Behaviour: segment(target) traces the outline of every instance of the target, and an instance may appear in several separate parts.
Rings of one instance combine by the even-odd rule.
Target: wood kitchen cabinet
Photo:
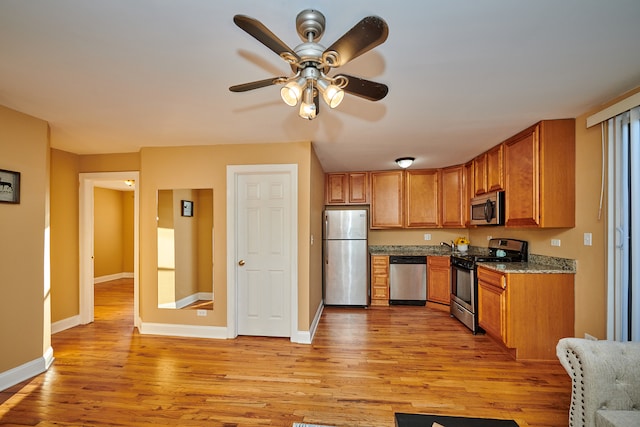
[[[368,172],[346,172],[342,173],[327,173],[325,180],[326,194],[325,201],[327,205],[367,204],[369,202],[368,197],[368,188],[369,176]]]
[[[371,189],[371,229],[400,228],[461,228],[465,226],[465,196],[464,177],[465,170],[463,165],[439,169],[400,171],[382,171],[370,173]]]
[[[427,256],[427,301],[442,304],[449,306],[450,304],[450,282],[451,278],[450,261],[450,257],[446,256]]]
[[[486,183],[488,192],[504,190],[504,144],[498,144],[498,145],[487,151],[486,164]]]
[[[392,228],[403,228],[404,182],[405,177],[403,169],[396,171],[379,171],[370,173],[371,193],[371,229]]]
[[[479,325],[491,336],[504,345],[517,360],[556,360],[555,347],[560,338],[574,336],[574,275],[562,273],[502,273],[479,265],[477,270],[478,288],[478,311]]]
[[[465,225],[465,207],[469,202],[465,203],[466,197],[465,186],[464,186],[466,170],[464,165],[460,165],[451,167],[440,169],[441,185],[441,204],[439,225],[445,228],[463,228]]]
[[[474,162],[470,161],[464,165],[464,183],[462,191],[463,195],[463,213],[464,223],[466,227],[470,226],[471,214],[470,210],[471,208],[471,199],[475,196],[474,177]]]
[[[482,269],[482,278],[478,267],[478,324],[489,334],[498,339],[506,345],[507,337],[506,333],[507,323],[506,276],[495,271]]]
[[[519,133],[505,142],[505,226],[510,227],[575,227],[575,119],[570,119],[542,121]]]
[[[474,160],[474,186],[475,190],[474,195],[480,195],[488,192],[504,190],[504,152],[503,143],[498,145],[478,156]]]
[[[389,306],[389,256],[375,255],[371,257],[371,306]]]
[[[424,170],[406,171],[405,186],[405,212],[406,214],[404,224],[406,228],[434,228],[439,226],[439,171],[435,169],[430,170]]]
[[[486,152],[476,157],[473,161],[474,179],[474,195],[479,195],[483,194],[487,192],[487,177],[486,173],[487,169],[487,156]]]

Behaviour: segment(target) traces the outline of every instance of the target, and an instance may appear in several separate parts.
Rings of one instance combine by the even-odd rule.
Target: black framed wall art
[[[11,203],[16,204],[20,203],[20,172],[16,172],[2,169],[0,169],[0,203]]]
[[[182,200],[181,203],[182,210],[181,211],[182,216],[187,217],[192,217],[193,215],[193,201],[186,200]]]

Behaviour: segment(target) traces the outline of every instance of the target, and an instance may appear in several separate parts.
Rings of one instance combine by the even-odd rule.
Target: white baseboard
[[[185,325],[157,323],[141,322],[138,329],[141,335],[151,335],[174,336],[198,338],[228,339],[228,332],[226,327],[191,325]],[[298,331],[294,337],[291,337],[291,342],[303,344],[311,344],[313,336],[317,328],[318,323],[324,305],[320,305],[313,322],[311,331]]]
[[[291,341],[296,343],[303,344],[311,344],[319,323],[324,306],[322,302],[319,305],[313,320],[310,326],[310,331],[299,331],[296,333],[296,337],[291,337]]]
[[[54,334],[58,333],[76,326],[80,325],[80,315],[76,315],[71,317],[61,320],[51,324],[51,333]]]
[[[48,369],[54,361],[53,350],[50,346],[45,352],[43,356],[12,369],[0,373],[0,392],[21,382],[40,374]]]
[[[108,275],[97,277],[94,278],[94,284],[115,280],[126,278],[133,278],[134,276],[135,275],[131,272],[122,272],[120,273],[119,273]]]
[[[173,302],[159,304],[157,308],[170,309],[180,309],[188,306],[198,301],[212,300],[213,296],[213,293],[207,292],[200,292],[185,297],[177,301]]]
[[[227,339],[227,328],[225,327],[190,325],[169,324],[157,323],[141,322],[139,329],[139,332],[144,335],[152,335],[175,336],[198,338],[204,338]]]

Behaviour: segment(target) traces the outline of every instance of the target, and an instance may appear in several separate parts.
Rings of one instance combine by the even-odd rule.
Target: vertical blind
[[[608,288],[608,338],[620,341],[640,341],[640,107],[635,107],[608,120],[607,124],[608,156],[608,248],[607,252]]]

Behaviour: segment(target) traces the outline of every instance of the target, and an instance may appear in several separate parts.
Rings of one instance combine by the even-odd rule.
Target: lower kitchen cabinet
[[[482,269],[482,276],[478,267],[478,324],[484,329],[486,333],[498,339],[506,345],[507,344],[506,327],[507,318],[506,305],[506,279],[505,275],[494,271]]]
[[[478,288],[478,311],[479,325],[491,336],[503,344],[517,360],[556,360],[556,345],[560,338],[574,336],[574,275],[563,273],[503,273],[479,265],[477,270]]]
[[[371,257],[371,306],[389,306],[389,256],[375,255]]]
[[[450,304],[450,281],[451,277],[450,268],[450,256],[427,256],[427,301],[442,304],[449,306]]]

